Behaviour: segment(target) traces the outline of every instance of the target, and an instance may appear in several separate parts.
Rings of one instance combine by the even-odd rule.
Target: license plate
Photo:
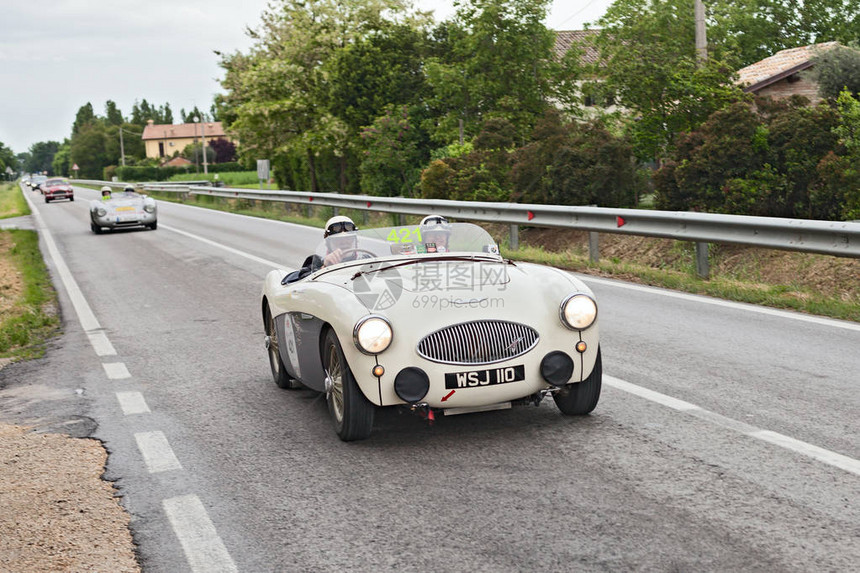
[[[455,389],[493,385],[525,380],[524,365],[495,368],[463,372],[449,373],[445,373],[445,385],[446,389]]]
[[[128,211],[135,211],[135,207],[131,206],[124,206],[120,207],[117,207],[116,210],[117,212]]]

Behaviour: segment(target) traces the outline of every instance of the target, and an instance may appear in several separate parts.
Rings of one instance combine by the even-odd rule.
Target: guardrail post
[[[333,216],[338,216],[339,214],[339,207],[333,207]]]
[[[309,219],[313,218],[313,208],[311,205],[307,205],[307,209],[306,207],[307,213],[307,218]]]
[[[589,231],[588,236],[589,260],[593,263],[599,263],[599,232]]]
[[[696,242],[696,270],[699,277],[706,280],[709,279],[709,244],[705,242]]]
[[[510,224],[509,241],[509,248],[513,251],[519,250],[519,241],[518,234],[519,226],[516,224]]]
[[[404,226],[405,224],[404,214],[403,213],[399,213],[398,216],[398,225],[400,226]]]
[[[363,224],[366,228],[368,226],[369,222],[369,211],[365,211],[367,210],[363,211]]]

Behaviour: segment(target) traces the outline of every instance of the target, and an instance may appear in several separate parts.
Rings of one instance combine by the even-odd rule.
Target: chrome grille
[[[429,360],[442,363],[462,365],[473,364],[488,364],[511,359],[526,353],[536,345],[539,337],[537,331],[526,325],[498,320],[480,320],[453,325],[429,334],[419,341],[417,348],[419,355]]]

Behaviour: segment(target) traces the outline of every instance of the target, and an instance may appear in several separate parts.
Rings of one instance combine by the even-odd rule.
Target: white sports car
[[[90,206],[91,230],[98,235],[105,229],[114,229],[143,226],[153,230],[157,229],[157,208],[156,201],[148,196],[129,191],[113,191],[109,198],[100,199],[91,201]]]
[[[600,397],[602,372],[598,333],[597,308],[592,292],[576,278],[555,268],[503,259],[490,235],[476,224],[456,223],[447,225],[447,241],[423,236],[419,226],[370,229],[332,235],[318,247],[314,263],[298,271],[274,270],[267,275],[262,292],[261,308],[271,369],[276,384],[283,388],[306,387],[325,394],[336,432],[344,442],[369,437],[377,407],[402,406],[430,417],[505,408],[518,404],[537,404],[549,393],[563,414],[583,415],[593,411]],[[336,251],[341,262],[320,267],[323,257]]]

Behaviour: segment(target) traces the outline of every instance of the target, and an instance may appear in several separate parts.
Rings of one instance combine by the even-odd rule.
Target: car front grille
[[[431,333],[420,340],[417,347],[418,355],[435,362],[458,365],[479,364],[488,364],[511,359],[526,353],[537,344],[539,337],[538,332],[526,325],[498,320],[480,320],[453,325]]]

